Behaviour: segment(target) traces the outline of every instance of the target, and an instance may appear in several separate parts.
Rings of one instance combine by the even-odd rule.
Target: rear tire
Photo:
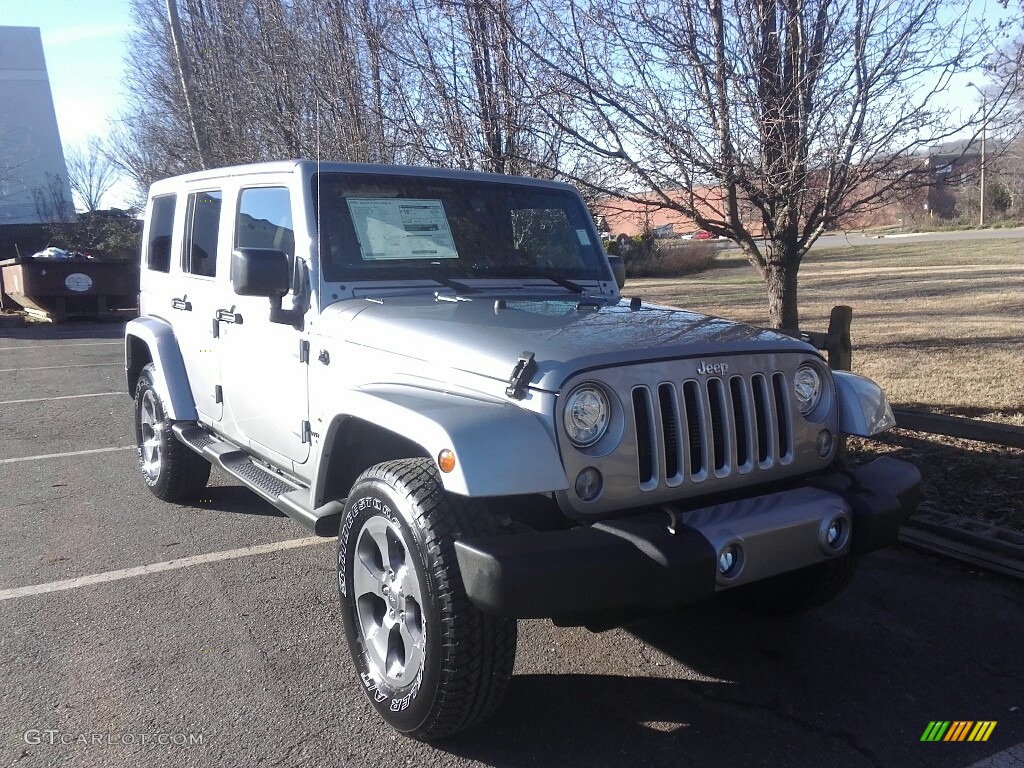
[[[791,615],[822,606],[833,599],[847,587],[854,575],[857,559],[849,555],[782,574],[729,591],[729,597],[743,607],[763,615]]]
[[[177,502],[192,498],[205,488],[209,479],[211,467],[210,463],[180,442],[174,435],[163,404],[155,386],[155,367],[151,362],[142,369],[138,382],[135,397],[135,426],[139,465],[146,483],[153,494],[164,501]]]
[[[356,480],[346,503],[338,541],[338,582],[345,633],[361,687],[380,716],[396,730],[425,741],[451,735],[490,717],[502,700],[513,672],[517,634],[516,621],[485,615],[471,603],[465,593],[453,545],[460,537],[493,534],[499,530],[487,512],[477,505],[445,492],[436,466],[428,459],[406,459],[381,463],[367,470]]]

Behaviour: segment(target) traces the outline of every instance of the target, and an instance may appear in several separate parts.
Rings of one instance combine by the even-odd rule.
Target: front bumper
[[[899,526],[916,510],[920,499],[920,475],[915,466],[884,456],[857,469],[820,478],[799,488],[683,512],[669,505],[647,513],[565,530],[468,539],[456,542],[456,551],[466,591],[472,603],[487,613],[514,618],[552,618],[569,623],[588,623],[592,617],[662,612],[709,597],[718,591],[846,555],[859,555],[895,543]],[[719,555],[728,548],[737,553],[735,567],[724,575],[719,568]]]

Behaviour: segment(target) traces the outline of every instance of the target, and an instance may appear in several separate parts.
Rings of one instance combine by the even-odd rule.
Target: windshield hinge
[[[525,350],[520,356],[511,375],[506,388],[505,393],[508,397],[516,399],[522,399],[524,391],[537,368],[534,358],[534,353]]]
[[[300,363],[308,363],[309,361],[310,344],[308,340],[302,339],[299,342],[299,359]]]

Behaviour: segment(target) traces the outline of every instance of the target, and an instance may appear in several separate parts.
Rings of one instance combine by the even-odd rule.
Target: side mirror
[[[230,275],[231,284],[236,294],[246,296],[281,297],[289,291],[290,281],[287,255],[282,251],[273,249],[251,248],[237,248],[232,253]]]
[[[288,293],[290,286],[289,264],[287,255],[282,251],[274,249],[250,248],[237,248],[232,253],[230,276],[232,286],[236,294],[246,296],[264,296],[270,299],[270,322],[291,325],[300,331],[303,326],[304,311],[300,308],[286,309],[282,307],[282,298]]]
[[[620,290],[624,287],[625,281],[625,267],[621,256],[609,255],[607,257],[613,273],[616,284]]]

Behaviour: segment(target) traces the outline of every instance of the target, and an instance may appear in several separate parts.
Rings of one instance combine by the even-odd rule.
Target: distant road
[[[1024,238],[1024,227],[1012,228],[972,230],[880,235],[863,234],[855,232],[824,235],[816,241],[814,247],[831,247],[877,245],[889,242],[901,243],[914,242],[956,241],[965,240]]]

